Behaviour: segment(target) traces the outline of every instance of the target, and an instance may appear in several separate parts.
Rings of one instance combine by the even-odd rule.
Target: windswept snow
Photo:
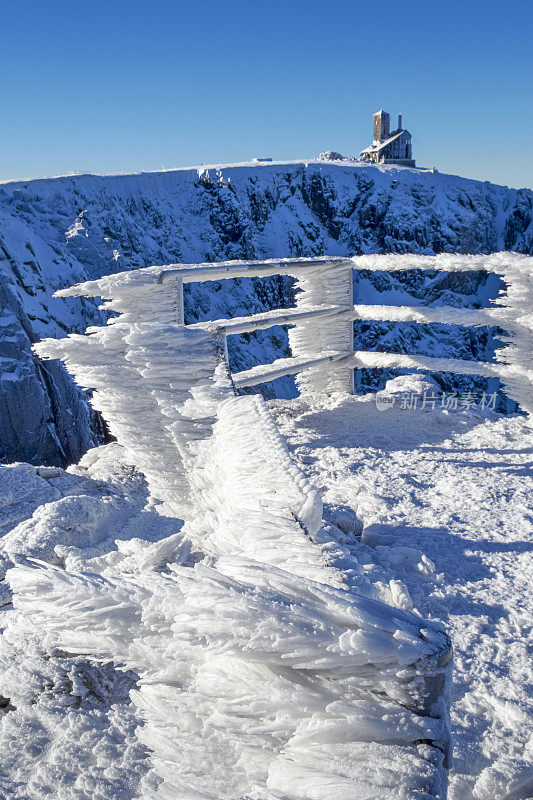
[[[145,287],[140,274],[116,277],[103,293],[120,315],[105,328],[40,343],[37,350],[47,358],[60,356],[81,385],[95,387],[94,401],[125,448],[125,459],[144,469],[150,494],[147,509],[131,502],[108,481],[100,501],[62,476],[68,495],[40,506],[5,535],[6,583],[12,593],[12,608],[5,608],[6,646],[31,629],[44,658],[84,659],[93,669],[126,669],[136,683],[127,712],[139,721],[134,738],[148,747],[152,768],[140,778],[126,760],[118,781],[135,781],[142,798],[299,800],[380,796],[384,800],[445,800],[449,751],[450,641],[440,625],[383,602],[382,592],[366,580],[335,523],[322,524],[322,499],[293,460],[261,396],[235,397],[218,333],[182,325],[171,281]],[[133,538],[142,513],[147,526],[157,511],[170,529],[167,537]],[[13,686],[10,715],[29,703]],[[109,531],[117,529],[121,541],[109,541]],[[90,453],[82,467],[94,468]]]
[[[0,715],[0,796],[6,800],[39,800],[50,797],[77,800],[132,800],[138,796],[139,781],[151,768],[148,752],[135,735],[140,721],[128,694],[136,684],[137,674],[117,668],[113,662],[99,663],[87,655],[78,656],[47,647],[44,631],[11,608],[9,582],[4,580],[0,614],[0,692],[4,713]],[[71,471],[18,464],[0,468],[0,514],[1,524],[0,556],[3,577],[7,568],[34,558],[40,563],[60,564],[67,570],[107,573],[143,571],[179,552],[181,522],[162,517],[148,507],[145,479],[124,461],[122,450],[117,444],[90,451]]]
[[[447,745],[445,700],[430,687],[444,670],[436,663],[447,650],[446,638],[437,627],[399,609],[395,612],[375,598],[379,593],[362,575],[358,581],[359,596],[308,577],[327,577],[343,548],[340,544],[313,566],[312,545],[295,526],[291,545],[289,520],[283,522],[284,494],[282,485],[275,491],[272,477],[255,465],[249,480],[264,481],[265,498],[279,523],[278,548],[296,557],[291,571],[270,566],[261,533],[268,531],[268,514],[257,521],[259,538],[246,543],[255,559],[232,555],[209,557],[188,547],[180,523],[143,506],[147,491],[141,477],[124,463],[119,446],[112,445],[89,453],[78,468],[48,472],[18,464],[0,471],[0,478],[19,488],[5,508],[6,534],[5,561],[14,564],[5,580],[14,593],[14,609],[6,605],[1,617],[0,684],[10,703],[2,723],[0,742],[3,746],[3,789],[10,800],[42,799],[52,789],[61,800],[104,798],[206,798],[235,800],[247,796],[272,800],[337,797],[415,798],[444,797],[442,754]],[[294,465],[295,488],[288,487],[288,501],[314,532],[319,522],[313,504],[297,500],[305,485]],[[39,532],[31,551],[41,559],[29,564],[20,534],[29,523]],[[236,519],[250,518],[258,495],[253,491],[240,507],[227,498]],[[109,539],[96,535],[100,519],[92,513],[95,498],[100,498],[101,515],[108,514]],[[252,420],[262,398],[235,398],[238,414],[251,404]],[[78,518],[65,518],[62,503],[69,499],[77,503]],[[36,482],[42,490],[33,507],[23,504]],[[266,453],[275,430],[267,418],[264,429]],[[236,419],[229,406],[219,420],[223,428]],[[344,569],[357,566],[344,546]],[[290,456],[280,448],[281,471]],[[57,537],[57,547],[50,549],[50,531]],[[235,470],[244,467],[236,451]]]
[[[390,740],[428,722],[391,704],[389,715],[363,687],[373,673],[358,663],[365,647],[375,648],[379,640],[359,638],[356,620],[362,608],[367,621],[377,598],[398,608],[398,622],[410,611],[444,622],[454,644],[453,763],[448,800],[526,800],[532,796],[530,739],[533,732],[528,685],[532,675],[526,640],[531,617],[531,429],[525,419],[457,412],[376,410],[374,396],[310,407],[303,401],[273,401],[269,404],[297,462],[319,490],[324,501],[326,566],[334,563],[359,594],[364,605],[345,605],[339,590],[231,555],[218,560],[216,569],[185,542],[180,522],[150,510],[144,479],[129,466],[118,444],[94,450],[69,471],[18,465],[0,469],[5,566],[28,563],[21,530],[34,531],[30,553],[51,566],[7,572],[21,600],[1,613],[0,694],[11,700],[0,726],[3,795],[10,800],[38,800],[51,795],[66,800],[202,797],[347,798],[427,798],[412,782],[413,775],[435,787],[432,762]],[[328,664],[350,664],[346,677],[329,686],[331,723],[321,713]],[[249,725],[248,746],[237,762],[219,761],[238,742]],[[268,794],[247,793],[246,780],[259,780],[268,764]],[[69,498],[88,510],[74,520],[64,514],[62,503]],[[186,763],[203,795],[177,775],[176,763]],[[174,688],[193,668],[196,677],[178,703]],[[413,377],[401,379],[401,391],[428,388]],[[212,469],[222,469],[225,439],[214,437],[221,460]],[[104,514],[109,514],[108,538],[96,532]],[[379,643],[381,667],[390,646],[386,637]],[[436,729],[414,729],[412,737],[436,736]],[[312,618],[320,637],[303,633]],[[111,653],[130,669],[117,670]],[[411,633],[397,645],[412,647]],[[311,673],[324,655],[323,671]],[[101,516],[90,511],[98,500]],[[291,741],[280,751],[275,742]],[[207,721],[198,729],[199,714]]]

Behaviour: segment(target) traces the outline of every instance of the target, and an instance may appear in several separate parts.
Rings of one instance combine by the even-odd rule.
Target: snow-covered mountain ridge
[[[87,175],[0,184],[0,275],[1,319],[0,459],[63,465],[75,460],[93,443],[95,426],[84,397],[58,363],[40,364],[31,353],[31,344],[44,336],[60,336],[102,321],[102,314],[92,300],[63,301],[50,297],[55,289],[111,272],[154,264],[311,255],[350,255],[367,252],[489,252],[506,249],[533,254],[533,193],[431,172],[358,163],[309,161],[193,168],[166,172],[108,176]],[[478,276],[423,276],[413,271],[402,278],[385,274],[360,275],[356,283],[356,301],[425,304],[482,305],[497,292],[497,285]],[[458,358],[491,357],[491,338],[485,328],[478,331],[397,323],[361,323],[356,329],[357,346],[403,351],[408,347],[433,355],[443,350]],[[187,321],[251,313],[291,303],[291,287],[286,279],[269,278],[190,287],[186,297]],[[234,338],[231,344],[232,367],[241,369],[282,356],[288,342],[282,328],[265,332]],[[362,387],[371,385],[376,376],[362,376]],[[287,381],[276,391],[286,395],[291,389]]]

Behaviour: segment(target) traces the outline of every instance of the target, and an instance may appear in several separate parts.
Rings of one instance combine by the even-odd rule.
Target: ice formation
[[[51,549],[41,531],[27,552],[19,550],[24,520],[6,538],[7,581],[13,593],[11,637],[22,624],[39,633],[39,646],[44,653],[58,653],[96,665],[116,665],[137,679],[130,718],[138,721],[136,739],[147,746],[153,768],[140,778],[141,797],[282,800],[445,798],[449,745],[448,712],[451,643],[438,625],[382,602],[348,549],[338,526],[323,521],[321,498],[292,459],[261,395],[236,397],[227,368],[222,336],[213,330],[182,326],[174,280],[157,281],[142,271],[109,278],[73,291],[103,295],[119,315],[105,327],[37,345],[40,356],[62,359],[79,384],[95,388],[93,401],[126,451],[126,460],[145,474],[151,498],[148,509],[133,504],[135,522],[125,523],[122,497],[107,499],[105,525],[95,520],[96,504],[86,528],[95,532],[85,555],[74,518],[91,514],[91,501],[68,497],[52,499],[37,514],[51,531],[69,508],[59,544]],[[143,513],[151,529],[153,516],[171,529],[168,535],[136,536]],[[115,547],[102,548],[102,536],[115,524],[120,535]],[[313,304],[329,299],[312,296]],[[310,346],[304,336],[297,346]]]
[[[171,565],[168,574],[123,575],[118,579],[69,573],[57,568],[38,569],[16,568],[8,573],[18,611],[46,630],[48,646],[109,661],[122,661],[139,675],[139,688],[132,699],[145,721],[137,735],[150,748],[156,773],[162,781],[154,796],[171,798],[220,797],[310,798],[366,796],[427,798],[445,796],[443,753],[448,747],[445,702],[439,682],[445,672],[446,637],[416,617],[367,598],[356,596],[243,557],[223,556],[214,567]]]

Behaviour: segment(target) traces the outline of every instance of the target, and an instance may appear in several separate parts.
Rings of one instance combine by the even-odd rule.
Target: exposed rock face
[[[59,364],[40,364],[30,352],[31,343],[45,336],[61,336],[102,320],[102,314],[91,300],[63,301],[50,297],[55,289],[111,272],[155,264],[306,255],[350,255],[365,252],[488,252],[505,249],[533,254],[533,193],[434,173],[356,163],[317,162],[261,165],[120,176],[81,176],[0,184],[0,378],[0,459],[62,465],[75,460],[95,441],[95,423],[82,392],[76,388]],[[456,305],[481,305],[497,292],[497,285],[481,275],[423,275],[414,271],[401,276],[359,274],[356,284],[356,301],[403,303],[447,302]],[[420,352],[484,358],[491,354],[493,337],[486,331],[366,322],[355,327],[357,347]],[[292,303],[291,286],[285,278],[193,285],[186,292],[187,321],[254,312]],[[282,328],[230,340],[232,365],[237,370],[283,355],[288,343]],[[361,391],[391,376],[364,372],[357,377]],[[292,390],[290,380],[284,378],[265,391],[286,394]]]

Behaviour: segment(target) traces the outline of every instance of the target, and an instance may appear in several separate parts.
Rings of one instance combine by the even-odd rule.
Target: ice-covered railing
[[[302,393],[353,392],[353,370],[357,368],[392,368],[472,374],[499,378],[509,396],[529,412],[533,412],[533,258],[513,253],[501,252],[489,255],[442,254],[435,256],[401,255],[368,255],[346,258],[281,259],[262,261],[152,267],[87,283],[59,292],[60,296],[111,294],[120,283],[122,292],[135,292],[146,286],[152,299],[168,297],[170,288],[176,322],[183,323],[183,284],[240,277],[258,277],[281,274],[296,278],[296,307],[271,311],[250,316],[199,323],[188,327],[199,330],[210,330],[223,337],[280,325],[289,325],[290,356],[231,375],[235,388],[254,386],[290,374],[297,375],[297,383]],[[417,269],[460,272],[484,270],[502,277],[504,286],[493,306],[479,310],[448,307],[369,305],[353,304],[352,269],[394,271]],[[353,323],[355,319],[448,324],[471,326],[499,326],[506,331],[505,346],[496,350],[495,361],[489,362],[372,351],[353,351]]]
[[[228,329],[218,323],[183,325],[183,280],[286,271],[295,276],[308,302],[297,309],[277,312],[299,320],[290,337],[301,367],[319,351],[327,370],[304,370],[299,378],[310,391],[349,391],[353,366],[337,368],[335,358],[349,353],[352,322],[339,301],[351,292],[351,263],[339,258],[173,268],[152,268],[107,277],[61,293],[106,297],[106,306],[119,314],[107,326],[40,343],[35,349],[44,358],[61,358],[80,385],[93,389],[92,402],[148,482],[152,500],[163,514],[181,517],[186,523],[167,543],[150,546],[166,554],[164,563],[151,556],[136,574],[107,571],[104,576],[69,573],[60,568],[17,568],[8,573],[16,609],[45,631],[51,647],[125,665],[140,677],[132,699],[144,721],[137,734],[150,749],[160,784],[142,796],[149,798],[303,800],[361,797],[445,800],[449,741],[448,712],[451,649],[449,639],[436,624],[382,602],[381,588],[370,583],[350,552],[340,529],[323,521],[321,498],[291,457],[261,395],[237,396],[224,351]],[[259,315],[260,322],[270,324],[270,315]]]
[[[435,307],[353,306],[354,318],[360,319],[450,324],[469,326],[498,326],[507,333],[499,337],[506,346],[496,349],[494,362],[429,357],[417,355],[361,351],[353,354],[352,359],[356,367],[380,367],[437,371],[499,378],[506,393],[531,415],[533,410],[533,257],[507,252],[499,252],[488,255],[441,254],[436,256],[390,255],[368,255],[352,258],[353,268],[368,270],[398,271],[414,269],[454,272],[484,271],[498,275],[503,280],[503,286],[493,306],[477,310],[452,308],[445,306]]]

